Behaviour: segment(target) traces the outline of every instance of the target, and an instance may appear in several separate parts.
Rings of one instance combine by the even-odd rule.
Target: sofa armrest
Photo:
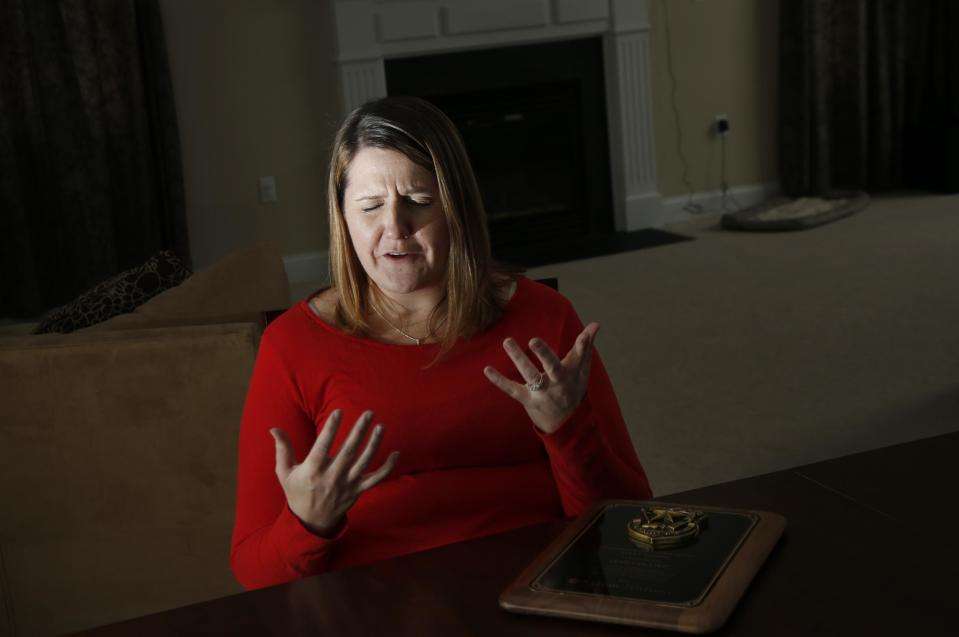
[[[0,594],[12,601],[19,634],[62,633],[238,592],[228,561],[234,507],[238,427],[262,328],[257,321],[0,339],[0,396],[4,410],[0,433],[0,540],[6,573]]]

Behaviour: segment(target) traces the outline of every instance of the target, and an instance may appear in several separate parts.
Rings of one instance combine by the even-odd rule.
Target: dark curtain
[[[175,108],[159,10],[157,0],[0,0],[0,267],[0,317],[32,317],[71,298],[110,275],[140,264],[160,249],[171,249],[188,263],[189,256]]]
[[[780,6],[780,161],[782,190],[790,196],[823,195],[846,189],[878,191],[914,186],[949,189],[948,162],[955,161],[959,148],[949,148],[948,138],[958,133],[959,117],[957,45],[951,40],[959,27],[959,6],[951,0],[782,0]]]

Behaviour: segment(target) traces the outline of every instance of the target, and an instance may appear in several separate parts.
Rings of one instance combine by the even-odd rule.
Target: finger
[[[579,373],[581,377],[588,380],[595,352],[595,345],[596,331],[598,333],[599,325],[595,323],[596,327],[589,340],[582,356],[579,369]]]
[[[269,431],[275,441],[275,454],[276,458],[275,467],[276,474],[281,481],[285,481],[286,478],[292,470],[293,466],[293,451],[288,439],[284,431],[278,428],[273,428]]]
[[[510,380],[504,376],[497,370],[490,366],[488,366],[483,369],[485,375],[492,383],[509,396],[521,402],[524,395],[525,386]]]
[[[515,340],[511,338],[507,338],[504,342],[503,347],[526,382],[532,382],[540,379],[540,371],[526,355]]]
[[[585,355],[588,349],[590,349],[600,326],[595,322],[591,322],[577,337],[573,346],[564,358],[562,362],[566,367],[580,368],[586,359]]]
[[[334,440],[340,425],[342,418],[342,410],[336,409],[328,417],[320,434],[316,439],[303,463],[315,468],[322,467],[326,461],[331,446]]]
[[[346,440],[345,440],[336,457],[330,467],[331,471],[340,472],[352,464],[358,447],[373,419],[374,413],[368,409],[358,418]]]
[[[592,361],[595,348],[595,344],[600,327],[600,323],[593,322],[588,325],[585,330],[588,334],[589,338],[583,353],[583,364],[585,367],[585,373],[588,373]]]
[[[348,480],[354,481],[360,478],[373,458],[381,443],[383,434],[383,425],[377,425],[374,429],[364,450],[348,472]]]
[[[558,382],[563,363],[546,342],[539,338],[535,338],[530,341],[530,348],[536,355],[542,364],[544,371],[552,382]]]
[[[371,488],[386,478],[394,469],[398,461],[399,455],[399,451],[393,451],[381,467],[376,471],[364,477],[357,487],[357,494],[361,493]]]
[[[585,327],[584,331],[588,332],[590,336],[590,341],[591,343],[595,342],[601,327],[601,324],[597,322],[591,322]]]

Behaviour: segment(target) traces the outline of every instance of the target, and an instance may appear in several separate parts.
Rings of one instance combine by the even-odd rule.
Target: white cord
[[[687,187],[688,198],[683,210],[692,214],[700,214],[705,211],[699,203],[693,203],[694,187],[689,178],[689,164],[683,150],[682,140],[683,136],[679,112],[676,99],[677,93],[677,84],[673,68],[671,33],[667,4],[667,0],[660,0],[663,16],[666,41],[666,53],[667,71],[671,82],[670,101],[676,126],[677,140],[677,151],[682,167],[682,183]]]
[[[720,177],[721,191],[721,206],[723,211],[727,212],[731,212],[727,200],[732,202],[735,207],[733,211],[737,211],[742,209],[741,204],[737,201],[733,195],[729,194],[729,189],[726,177],[726,140],[727,134],[721,132],[720,136],[721,140],[721,173]]]

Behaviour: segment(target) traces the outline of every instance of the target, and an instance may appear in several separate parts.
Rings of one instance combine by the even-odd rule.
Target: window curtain
[[[955,160],[959,148],[949,148],[947,137],[956,134],[959,117],[957,45],[952,41],[959,25],[959,6],[950,0],[782,0],[780,6],[780,162],[782,190],[789,196],[826,195],[841,190],[865,190],[873,192],[906,187],[948,188],[944,172],[946,164]]]
[[[7,0],[0,5],[0,313],[0,317],[33,318],[119,271],[141,264],[159,249],[170,249],[189,264],[180,154],[172,88],[157,0]]]

